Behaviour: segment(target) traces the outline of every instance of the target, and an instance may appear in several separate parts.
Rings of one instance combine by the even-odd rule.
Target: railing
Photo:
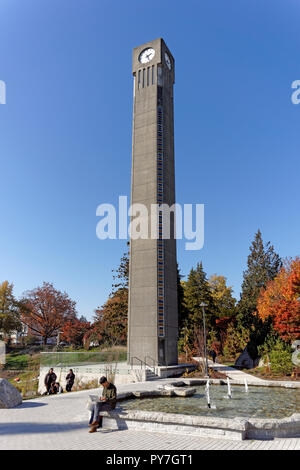
[[[146,364],[139,358],[134,356],[135,357],[131,357],[130,360],[130,364],[131,368],[132,368],[134,364],[133,365],[133,360],[135,360],[139,361],[140,365],[141,365],[141,369],[144,367],[142,366]]]
[[[145,356],[144,361],[145,365],[151,369],[152,369],[155,375],[157,372],[156,368],[158,365],[157,361],[150,356],[146,355],[148,356]],[[147,363],[147,359],[149,359],[153,362],[153,366],[151,366]]]
[[[132,369],[134,365],[133,363],[134,361],[138,361],[139,364],[141,369],[146,369],[148,368],[152,370],[155,375],[157,372],[156,368],[158,365],[156,361],[151,357],[149,356],[145,356],[144,361],[139,358],[135,356],[130,358],[130,365]],[[150,359],[153,363],[153,365],[150,365],[147,361],[147,359]]]

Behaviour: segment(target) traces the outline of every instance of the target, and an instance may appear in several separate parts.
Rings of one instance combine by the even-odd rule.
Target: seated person
[[[100,385],[102,385],[103,389],[102,395],[99,399],[94,405],[89,424],[91,426],[90,433],[96,432],[97,428],[102,426],[102,417],[99,416],[99,413],[103,411],[109,411],[114,409],[116,405],[117,392],[116,388],[112,383],[108,382],[107,378],[103,376],[99,381]]]
[[[51,394],[63,393],[63,390],[59,382],[56,382],[51,385]]]

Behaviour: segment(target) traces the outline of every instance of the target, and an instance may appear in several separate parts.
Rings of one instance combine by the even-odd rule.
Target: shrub
[[[38,372],[34,371],[30,371],[20,374],[19,377],[20,381],[16,382],[14,378],[13,378],[9,380],[19,391],[22,395],[23,398],[35,397],[38,396]]]
[[[264,343],[262,345],[258,346],[258,354],[264,358],[269,355],[272,350],[276,347],[276,344],[279,339],[279,335],[272,329],[270,333],[266,336]]]
[[[269,355],[271,366],[271,371],[276,374],[283,374],[288,375],[292,373],[293,368],[292,357],[292,353],[289,346],[288,346],[279,339],[278,339],[275,344],[273,348],[270,352]]]
[[[76,378],[75,381],[74,386],[72,389],[72,391],[80,391],[85,390],[94,389],[99,387],[99,384],[98,379],[93,379],[89,381],[83,381],[79,378]]]
[[[40,344],[40,341],[38,337],[34,335],[28,335],[23,338],[23,342],[25,346],[29,346],[38,345]]]
[[[243,351],[247,344],[249,340],[249,332],[244,328],[239,329],[233,325],[229,325],[223,350],[225,357],[235,358]]]

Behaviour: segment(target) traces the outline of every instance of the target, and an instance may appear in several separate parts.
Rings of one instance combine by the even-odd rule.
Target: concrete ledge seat
[[[248,381],[248,385],[252,387],[279,387],[283,388],[296,389],[300,388],[300,382],[294,381],[287,382],[285,381],[269,381],[260,379],[260,382],[254,382]],[[185,378],[184,381],[185,385],[205,385],[208,379],[203,379]],[[214,379],[210,378],[210,383],[216,385],[227,385],[227,381],[224,379]],[[245,383],[244,379],[230,379],[231,385],[240,385],[244,386]]]
[[[184,380],[184,384],[190,386],[197,386],[206,385],[207,381],[207,379],[199,379],[189,378],[185,378]],[[221,385],[228,383],[225,380],[221,379],[211,379],[210,377],[210,384],[214,384]],[[232,384],[232,381],[231,382]]]
[[[133,392],[122,392],[117,394],[117,402],[120,401],[121,401],[133,398],[134,396]]]
[[[114,411],[100,412],[100,414],[103,418],[103,427],[110,429],[131,429],[158,432],[174,433],[179,434],[186,434],[195,436],[218,437],[239,440],[245,439],[247,427],[247,421],[239,418],[229,419],[200,416],[196,416],[177,414],[136,410],[124,410],[121,408],[116,408]]]
[[[300,413],[296,413],[288,417],[280,419],[268,419],[250,418],[248,422],[247,438],[266,439],[278,438],[291,437],[300,437]]]
[[[196,389],[192,387],[185,388],[185,389],[177,387],[174,388],[174,393],[176,396],[183,397],[189,397],[195,394],[196,393]]]
[[[192,387],[188,387],[184,388],[185,387],[181,386],[178,387],[171,384],[168,384],[163,387],[159,389],[146,390],[134,391],[133,393],[134,397],[139,398],[144,398],[164,396],[176,396],[187,397],[192,396],[195,392],[196,394],[196,389]]]
[[[237,440],[252,439],[268,439],[292,437],[300,437],[300,414],[294,414],[287,418],[277,419],[237,418],[231,419],[208,416],[198,416],[136,410],[125,410],[119,407],[114,410],[100,413],[103,418],[103,427],[110,429],[120,429],[118,430],[131,429],[151,432],[158,432],[189,435],[194,436]]]
[[[292,437],[300,437],[300,414],[294,414],[290,417],[279,419],[266,419],[237,417],[233,418],[225,418],[210,416],[200,416],[137,410],[125,410],[117,406],[113,411],[99,412],[103,419],[103,427],[110,429],[127,429],[187,435],[211,438],[218,438],[238,440],[251,439],[268,439]],[[145,390],[141,390],[130,392],[125,392],[118,394],[117,401],[127,400],[133,398],[138,399],[163,396],[192,396],[197,390],[190,385],[206,385],[206,379],[185,379],[181,382],[170,382],[156,388]],[[210,379],[210,383],[224,385],[227,383],[222,379]],[[232,380],[231,385],[239,383],[239,381]],[[184,388],[183,385],[190,386]]]
[[[160,391],[158,390],[143,390],[139,391],[134,391],[133,393],[134,397],[139,398],[144,398],[149,397],[160,396]]]

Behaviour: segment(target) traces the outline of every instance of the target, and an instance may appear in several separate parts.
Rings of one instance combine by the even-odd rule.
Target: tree
[[[227,333],[225,343],[223,349],[225,356],[235,359],[239,353],[241,353],[249,342],[249,331],[242,327],[236,327],[232,321],[228,326]]]
[[[120,264],[118,268],[113,270],[112,269],[113,275],[113,292],[119,290],[120,288],[127,289],[128,289],[129,281],[129,252],[127,251],[121,258]]]
[[[179,353],[184,353],[185,355],[185,360],[187,363],[188,359],[192,356],[192,353],[190,341],[190,331],[187,325],[185,324],[184,324],[181,330],[181,334],[179,339],[178,342],[178,349]]]
[[[86,332],[83,339],[84,347],[88,350],[92,342],[93,345],[97,344],[99,345],[104,341],[105,333],[105,324],[100,315],[100,309],[98,309],[94,312],[97,312],[97,317],[95,318],[95,322],[91,325],[90,329]]]
[[[7,281],[5,281],[0,284],[0,332],[3,337],[9,337],[13,332],[17,331],[21,331],[20,311],[20,307],[13,294],[13,284],[11,284]]]
[[[230,318],[236,316],[236,306],[235,308],[236,301],[232,294],[233,290],[232,287],[226,285],[226,277],[219,275],[213,274],[215,275],[211,275],[208,281],[216,310],[216,315],[219,319],[224,318]]]
[[[275,253],[274,248],[269,242],[264,245],[260,230],[258,230],[250,247],[250,253],[248,257],[247,269],[243,274],[243,279],[241,296],[238,305],[238,318],[239,322],[242,326],[250,329],[255,323],[256,318],[254,314],[256,310],[257,302],[261,289],[265,287],[267,283],[275,277],[279,271],[282,264],[279,256]]]
[[[182,328],[184,328],[186,317],[187,319],[188,313],[184,301],[184,289],[185,281],[182,281],[182,277],[184,277],[180,274],[180,270],[177,264],[177,291],[178,313],[178,328],[180,332]]]
[[[106,303],[102,307],[95,310],[95,320],[91,335],[97,338],[108,346],[112,346],[126,344],[127,336],[127,332],[128,290],[124,288],[121,288],[112,293]]]
[[[122,257],[118,268],[112,270],[113,274],[113,278],[112,291],[107,301],[102,307],[98,307],[95,311],[94,323],[89,331],[85,336],[86,343],[96,342],[104,344],[108,346],[113,346],[119,344],[126,344],[127,336],[128,306],[129,267],[129,253],[125,252]]]
[[[41,336],[45,345],[46,345],[49,338],[55,336],[63,327],[65,323],[76,319],[76,303],[70,299],[68,295],[57,290],[54,287],[51,283],[44,282],[42,286],[25,293],[25,297],[22,301],[23,306],[22,315],[22,320],[28,327],[30,332]]]
[[[90,323],[83,317],[79,318],[81,319],[74,318],[70,319],[62,326],[61,333],[61,340],[70,343],[71,345],[80,347],[84,345],[84,339],[91,327]]]
[[[236,321],[235,321],[234,317],[221,317],[223,318],[218,318],[216,319],[216,323],[217,337],[220,343],[220,352],[223,352],[223,349],[228,336],[229,327],[231,324],[231,326],[235,325]]]
[[[259,317],[263,320],[271,319],[274,329],[284,341],[291,342],[300,338],[300,302],[298,299],[300,295],[300,257],[293,260],[288,260],[274,279],[268,283],[265,289],[262,289],[257,303],[257,310]]]
[[[203,321],[201,303],[206,303],[205,313],[207,332],[215,325],[215,308],[209,284],[201,262],[197,264],[196,269],[192,268],[189,274],[188,279],[184,284],[184,304],[187,312],[184,324],[190,331],[190,343],[191,349],[196,339],[195,335]]]
[[[215,307],[209,283],[208,284],[206,273],[204,272],[202,262],[199,262],[195,270],[192,268],[189,274],[188,279],[184,286],[184,301],[189,313],[189,319],[193,325],[196,323],[202,322],[202,310],[200,307],[201,302],[206,304],[205,310],[207,321],[207,325],[214,325],[215,319]]]
[[[283,374],[287,375],[291,374],[293,369],[292,356],[292,351],[290,347],[285,343],[279,340],[277,340],[274,346],[270,352],[269,355],[271,370],[273,372],[276,374]]]

